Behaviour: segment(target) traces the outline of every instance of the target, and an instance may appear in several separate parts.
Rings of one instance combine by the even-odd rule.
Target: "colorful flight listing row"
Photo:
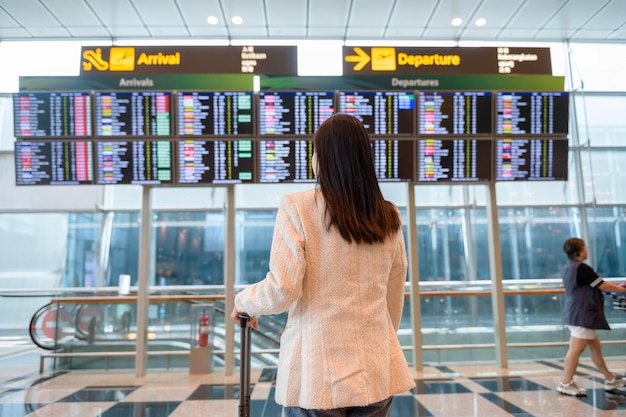
[[[17,185],[123,184],[167,185],[308,182],[315,182],[312,167],[313,144],[311,139],[274,139],[257,140],[247,139],[213,140],[61,140],[15,141],[15,168]],[[471,183],[498,181],[565,181],[568,174],[568,141],[566,137],[536,137],[476,138],[396,138],[371,140],[377,178],[382,182]]]
[[[442,136],[473,137],[507,135],[522,135],[565,136],[568,132],[569,96],[567,92],[391,91],[262,91],[257,93],[238,91],[136,91],[90,92],[23,92],[14,94],[14,118],[15,136],[19,139],[37,139],[56,138],[79,139],[135,138],[139,139],[162,138],[228,138],[245,137],[254,138],[284,136],[312,137],[320,124],[335,112],[350,114],[362,121],[369,133],[375,137],[398,136]]]

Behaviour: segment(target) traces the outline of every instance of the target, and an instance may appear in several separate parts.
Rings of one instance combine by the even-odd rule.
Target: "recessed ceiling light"
[[[233,24],[238,25],[243,23],[243,18],[240,16],[233,16],[231,20]]]
[[[475,21],[475,25],[480,27],[485,25],[487,21],[486,20],[485,18],[479,18]]]
[[[213,25],[217,24],[218,22],[218,18],[215,16],[208,16],[207,19],[207,23]]]
[[[463,20],[462,19],[457,17],[457,18],[452,19],[451,24],[454,26],[460,26],[463,22]]]

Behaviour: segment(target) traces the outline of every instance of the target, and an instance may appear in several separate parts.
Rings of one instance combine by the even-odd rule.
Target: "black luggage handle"
[[[241,346],[240,351],[240,392],[239,417],[250,417],[250,361],[251,357],[250,353],[251,349],[251,327],[247,325],[251,317],[245,313],[240,313],[239,317],[241,329],[241,338],[240,342]]]

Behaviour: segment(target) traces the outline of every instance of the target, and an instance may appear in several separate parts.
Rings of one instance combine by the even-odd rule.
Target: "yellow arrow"
[[[357,55],[346,56],[345,59],[346,62],[355,62],[357,63],[353,68],[354,71],[360,71],[365,65],[369,63],[371,59],[370,56],[359,47],[356,47],[352,49]]]

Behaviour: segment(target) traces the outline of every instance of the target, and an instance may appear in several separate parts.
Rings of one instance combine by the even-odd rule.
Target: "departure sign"
[[[421,91],[419,95],[419,125],[418,134],[423,135],[490,135],[492,131],[492,92],[455,92]]]
[[[96,160],[97,184],[167,184],[172,183],[172,145],[170,141],[96,141]]]
[[[15,157],[16,185],[64,185],[93,184],[93,157],[91,143],[86,141],[15,141]]]
[[[251,136],[253,132],[253,121],[252,92],[177,92],[177,115],[178,135],[182,137],[187,136],[237,136],[244,135]]]
[[[259,132],[261,136],[272,135],[307,135],[312,136],[320,125],[334,113],[334,92],[259,92]]]
[[[534,180],[553,181],[566,181],[568,176],[568,142],[567,138],[544,139],[521,138],[496,139],[496,181]]]
[[[315,178],[312,167],[313,144],[312,140],[261,140],[259,143],[259,182],[264,183],[291,182],[315,182]]]
[[[496,109],[497,116],[496,125],[496,135],[566,135],[568,131],[568,115],[569,101],[567,92],[497,92]]]
[[[91,95],[86,92],[43,92],[39,93],[13,93],[14,121],[14,133],[17,138],[84,138],[92,135],[91,111]]]
[[[384,182],[404,181],[409,182],[414,181],[414,176],[415,168],[413,155],[414,155],[414,140],[402,140],[395,139],[393,140],[373,140],[372,144],[374,151],[374,156],[376,175],[379,181]]]
[[[415,110],[415,96],[413,92],[339,92],[339,112],[352,115],[361,121],[370,135],[413,135],[416,117]]]
[[[95,92],[95,114],[96,136],[101,137],[148,137],[171,136],[171,92]]]
[[[485,139],[434,139],[418,139],[418,149],[417,153],[418,159],[418,182],[444,182],[448,181],[461,182],[483,182],[492,180],[491,168],[492,164],[492,141]]]
[[[181,184],[242,183],[253,181],[254,162],[252,144],[252,140],[232,140],[228,141],[222,140],[209,141],[185,140],[178,143],[177,151],[178,177],[177,183]]]

